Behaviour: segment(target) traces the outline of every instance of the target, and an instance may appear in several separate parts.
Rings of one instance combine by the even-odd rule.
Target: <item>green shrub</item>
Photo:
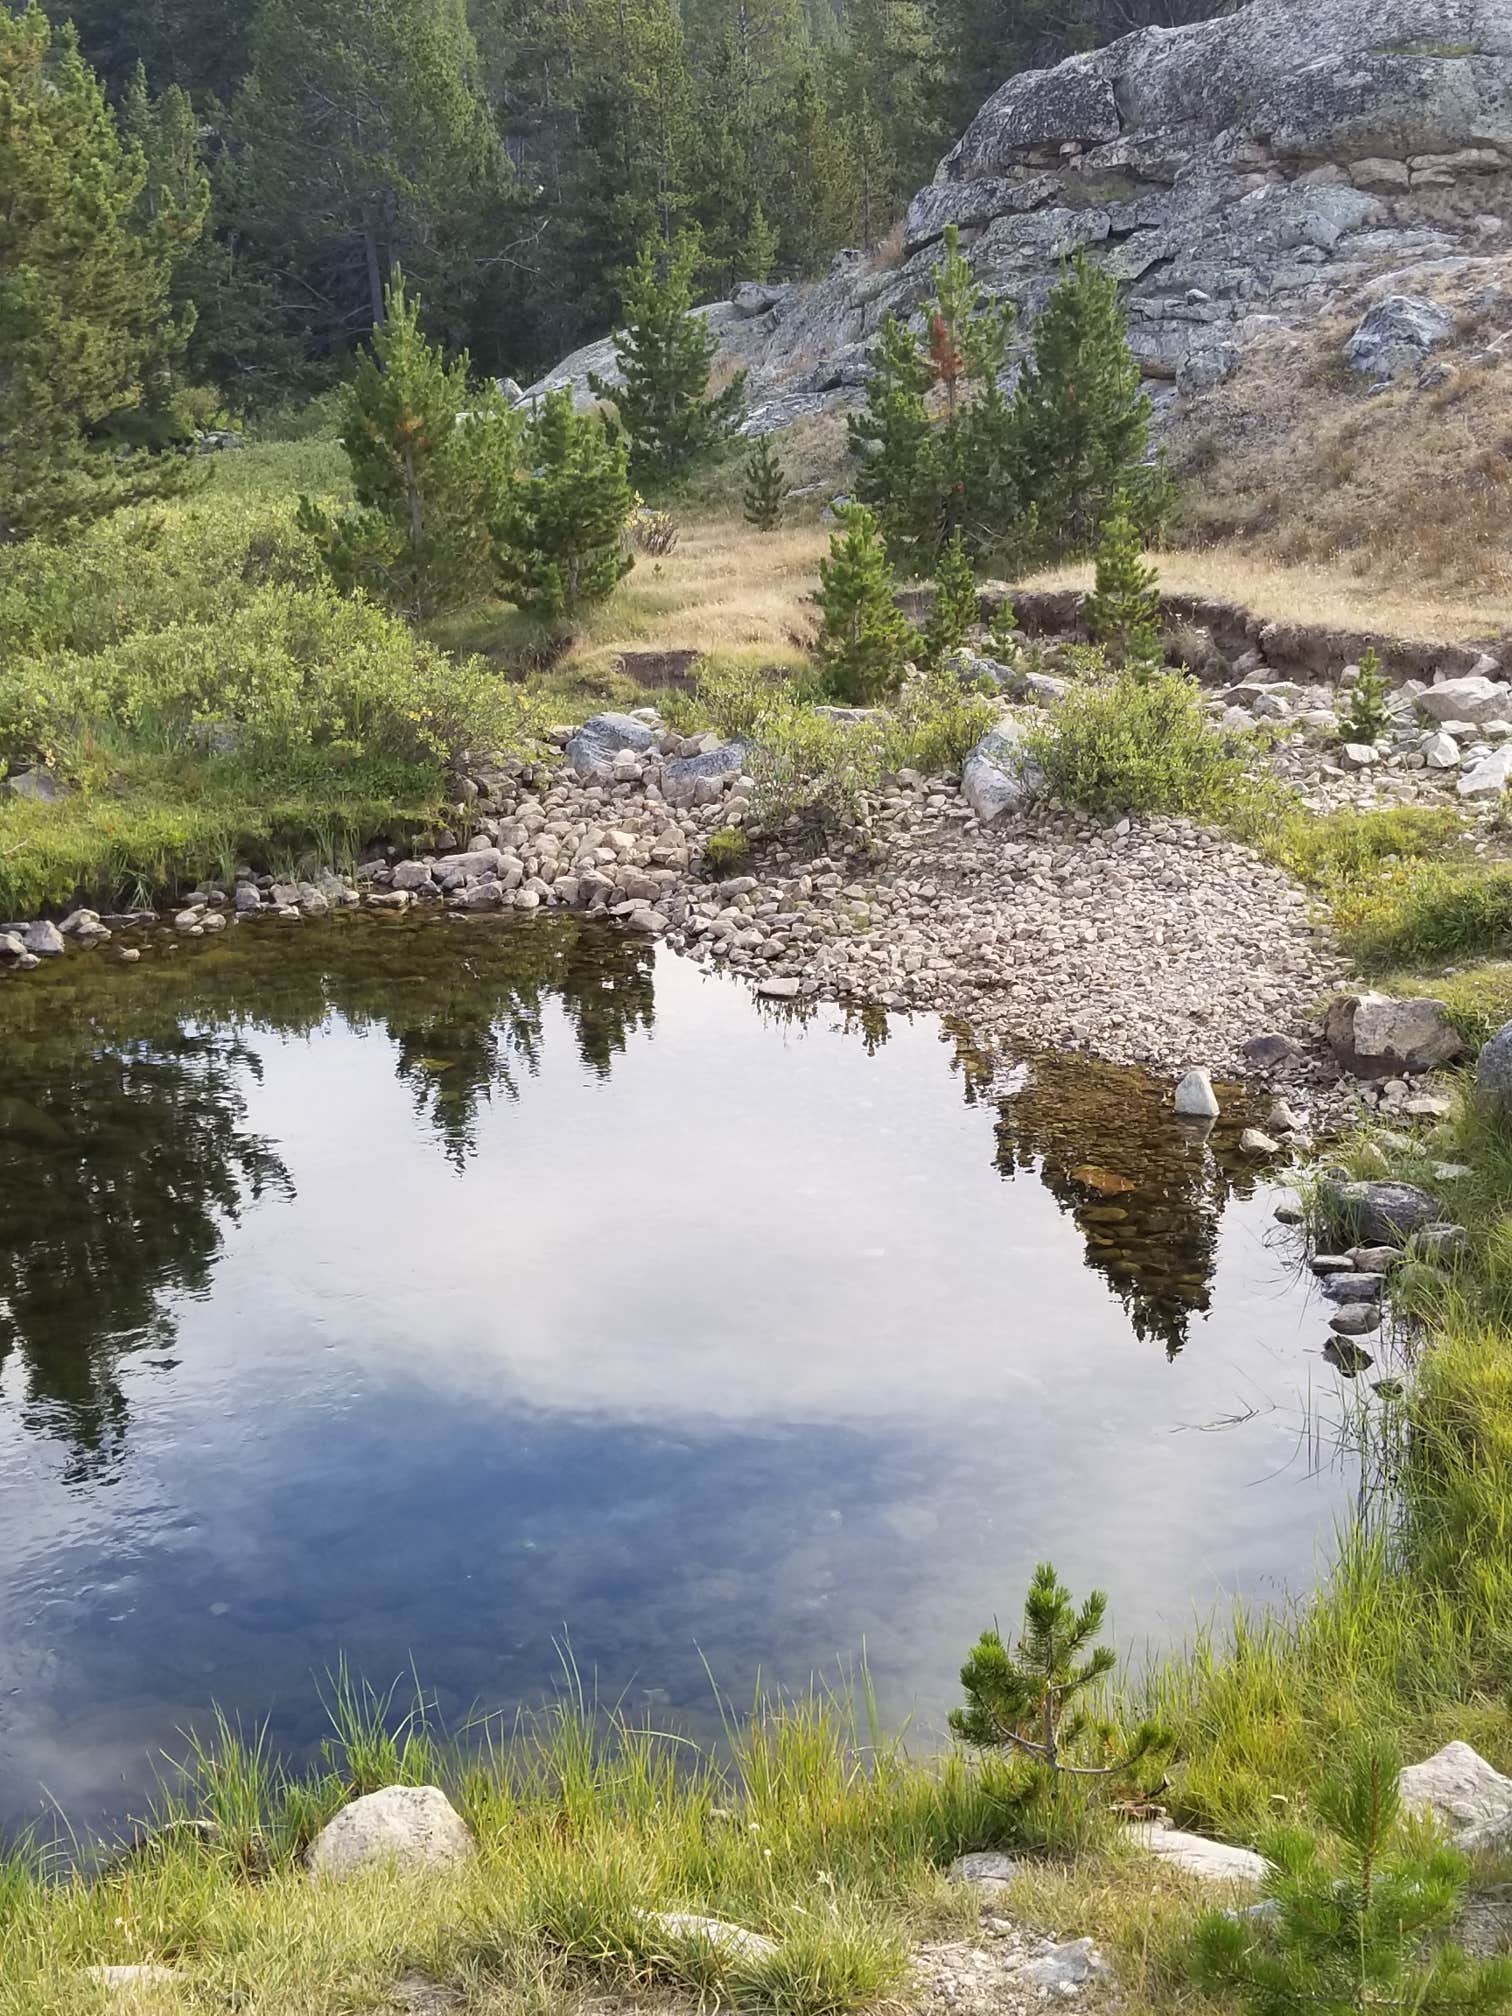
[[[815,598],[822,615],[816,653],[831,696],[844,704],[861,707],[872,705],[898,690],[909,653],[919,645],[916,633],[896,606],[887,551],[874,516],[864,505],[847,505],[840,510],[840,527],[831,540],[829,555],[819,562],[820,586]]]
[[[549,393],[525,428],[521,443],[522,472],[502,498],[495,527],[500,585],[505,596],[527,612],[552,620],[569,617],[608,596],[634,563],[623,547],[622,537],[636,500],[627,480],[624,442],[609,432],[597,413],[575,413],[569,390]]]
[[[1363,744],[1373,744],[1385,731],[1391,722],[1386,703],[1386,685],[1380,669],[1380,661],[1374,647],[1368,647],[1361,658],[1355,683],[1350,694],[1350,704],[1343,723],[1343,739]]]
[[[745,833],[739,828],[732,827],[719,829],[710,835],[705,845],[704,861],[710,872],[721,877],[733,873],[746,863],[750,855],[750,843]]]
[[[1180,674],[1122,672],[1111,683],[1078,685],[1053,709],[1048,725],[1031,735],[1030,746],[1056,797],[1101,813],[1178,814],[1216,818],[1232,813],[1241,801],[1263,789],[1225,737],[1206,718],[1197,686]]]

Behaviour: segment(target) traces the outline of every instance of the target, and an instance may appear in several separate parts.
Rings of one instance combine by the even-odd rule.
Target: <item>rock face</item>
[[[1403,1804],[1411,1812],[1430,1815],[1438,1821],[1456,1844],[1464,1848],[1486,1847],[1502,1842],[1512,1831],[1512,1779],[1498,1772],[1467,1743],[1453,1740],[1424,1762],[1402,1769],[1399,1782]]]
[[[392,1786],[355,1800],[341,1810],[317,1836],[308,1853],[307,1864],[312,1879],[341,1879],[372,1868],[392,1867],[404,1872],[447,1867],[471,1857],[476,1848],[469,1830],[439,1787]]]
[[[1378,378],[1428,354],[1437,313],[1414,269],[1484,249],[1476,219],[1507,215],[1512,149],[1512,0],[1253,0],[1235,13],[1177,29],[1147,28],[1051,68],[1014,75],[991,97],[907,211],[900,258],[842,252],[823,281],[784,290],[739,288],[736,301],[701,309],[729,362],[749,368],[750,433],[852,402],[865,375],[867,348],[889,310],[913,316],[927,296],[943,230],[956,224],[980,286],[1033,319],[1068,253],[1079,247],[1124,284],[1133,349],[1149,375],[1197,394],[1226,377],[1251,339],[1345,304],[1376,276],[1392,276],[1351,340],[1350,363]],[[569,358],[543,385],[568,382],[586,398],[586,371],[611,362],[602,343]]]

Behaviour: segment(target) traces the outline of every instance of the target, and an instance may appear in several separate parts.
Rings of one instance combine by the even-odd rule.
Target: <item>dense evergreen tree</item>
[[[1094,592],[1087,599],[1084,613],[1090,635],[1105,647],[1111,661],[1120,668],[1149,673],[1163,664],[1160,596],[1156,569],[1143,560],[1141,536],[1131,516],[1127,496],[1120,491],[1101,531],[1097,550]]]
[[[365,588],[393,606],[420,617],[478,595],[490,584],[493,563],[492,524],[501,511],[514,475],[515,423],[499,395],[470,389],[466,355],[449,365],[420,330],[418,305],[397,276],[385,294],[385,316],[360,359],[343,405],[342,437],[351,468],[356,505],[334,515],[303,499],[300,522],[314,535],[339,586]]]
[[[596,377],[590,380],[596,395],[612,400],[629,441],[631,470],[637,481],[666,481],[717,455],[735,432],[745,394],[743,371],[715,395],[709,392],[709,377],[718,340],[700,317],[690,315],[692,279],[698,255],[696,238],[684,236],[670,250],[660,254],[650,242],[644,245],[626,282],[624,326],[614,341],[622,380],[616,386]]]
[[[526,428],[522,444],[522,475],[509,487],[495,524],[501,592],[524,609],[546,618],[570,617],[608,595],[634,562],[621,541],[634,501],[627,476],[624,445],[594,413],[575,414],[570,392],[564,389],[548,395]]]
[[[255,0],[136,0],[47,0],[46,10],[57,25],[72,20],[83,51],[113,98],[125,94],[139,65],[144,68],[155,90],[178,86],[198,104],[229,98],[244,70],[248,32]]]
[[[903,322],[890,312],[872,349],[865,408],[846,421],[851,447],[860,460],[855,482],[856,497],[876,514],[896,565],[909,574],[927,568],[937,530],[931,451],[931,425],[926,396],[930,386],[930,370],[917,339]]]
[[[1159,512],[1153,478],[1143,473],[1151,408],[1129,347],[1115,280],[1094,266],[1078,250],[1051,292],[1035,327],[1033,352],[1019,378],[1013,409],[1013,435],[1022,495],[1035,509],[1041,536],[1060,549],[1084,549],[1094,543],[1120,492],[1127,493],[1133,521],[1146,532]]]
[[[477,50],[458,0],[262,0],[251,31],[250,68],[235,101],[226,174],[234,223],[285,268],[295,267],[310,339],[318,348],[343,344],[381,322],[386,281],[399,264],[422,289],[433,323],[456,339],[464,334],[486,254],[477,227],[500,197],[505,170],[500,142],[481,88]]]
[[[895,603],[890,559],[875,517],[863,504],[842,506],[840,528],[832,538],[829,554],[819,562],[820,586],[815,598],[822,615],[816,653],[832,697],[845,704],[865,707],[887,698],[900,685],[907,659],[919,640]]]
[[[121,453],[109,430],[151,398],[166,406],[187,326],[171,302],[175,269],[203,214],[203,188],[191,179],[173,195],[155,182],[141,143],[123,134],[69,29],[54,34],[38,7],[19,14],[0,4],[0,317],[0,542],[98,515],[120,501],[181,484],[187,469],[181,458]]]
[[[938,666],[950,652],[959,649],[979,617],[975,576],[958,527],[943,550],[937,570],[934,597],[924,633],[924,655],[930,664]]]
[[[785,474],[769,435],[763,434],[756,441],[745,463],[744,517],[760,531],[774,531],[781,522],[786,486]]]

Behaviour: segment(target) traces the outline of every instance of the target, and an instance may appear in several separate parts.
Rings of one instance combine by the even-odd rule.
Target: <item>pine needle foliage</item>
[[[1092,640],[1103,645],[1112,664],[1121,669],[1152,671],[1163,662],[1160,597],[1157,570],[1142,557],[1143,542],[1132,515],[1127,494],[1120,492],[1098,538],[1094,589],[1083,610]]]
[[[1050,1562],[1037,1565],[1025,1601],[1022,1633],[1011,1654],[996,1627],[983,1633],[960,1672],[968,1704],[950,1712],[950,1728],[961,1740],[981,1748],[1007,1748],[1022,1754],[1052,1774],[1107,1778],[1170,1749],[1169,1740],[1153,1722],[1140,1726],[1117,1760],[1092,1765],[1069,1762],[1067,1753],[1094,1735],[1105,1752],[1110,1732],[1093,1721],[1081,1699],[1117,1666],[1116,1653],[1098,1643],[1106,1614],[1107,1594],[1094,1589],[1078,1609]]]
[[[934,600],[924,632],[924,657],[930,665],[939,665],[949,653],[960,648],[979,617],[975,575],[958,527],[943,552],[937,569]]]
[[[843,507],[840,528],[831,540],[829,555],[819,562],[820,586],[815,598],[821,612],[821,627],[816,649],[828,692],[843,705],[868,706],[887,698],[899,688],[908,658],[918,637],[895,603],[888,552],[873,513],[861,504]]]
[[[497,391],[470,389],[467,356],[448,362],[420,328],[420,300],[408,296],[402,275],[396,275],[385,293],[385,317],[360,358],[345,398],[342,433],[357,503],[336,513],[302,498],[300,525],[315,538],[333,578],[344,589],[362,588],[397,610],[420,617],[457,606],[490,586],[493,557],[493,526],[511,486],[518,425]]]
[[[744,517],[761,532],[775,531],[781,523],[787,488],[785,473],[768,434],[757,438],[745,464]]]
[[[1379,656],[1373,647],[1368,647],[1361,657],[1356,682],[1351,690],[1349,708],[1345,718],[1345,740],[1371,745],[1385,732],[1391,721],[1386,704],[1386,684],[1381,671]]]
[[[1420,1826],[1403,1823],[1398,1782],[1400,1757],[1388,1739],[1358,1740],[1339,1767],[1325,1778],[1314,1801],[1322,1832],[1294,1826],[1275,1830],[1261,1844],[1271,1866],[1262,1887],[1271,1910],[1256,1914],[1204,1913],[1187,1952],[1190,1972],[1203,1989],[1238,2001],[1255,2016],[1352,2016],[1367,2010],[1401,2010],[1427,2016],[1494,2016],[1512,2004],[1512,1958],[1474,1961],[1447,1939],[1462,1906],[1469,1867],[1463,1856]]]
[[[1126,323],[1114,279],[1090,264],[1079,249],[1050,293],[1035,328],[1033,352],[1020,376],[1013,404],[1012,431],[1024,503],[1034,507],[1040,536],[1052,547],[1066,552],[1091,548],[1122,491],[1127,494],[1136,523],[1147,536],[1155,531],[1165,504],[1164,470],[1144,470],[1151,407],[1127,341]]]
[[[501,593],[530,613],[550,619],[569,617],[608,596],[633,563],[621,536],[636,502],[626,471],[625,445],[595,413],[575,413],[570,390],[549,393],[525,430],[521,444],[522,475],[510,486],[495,526]]]
[[[722,453],[739,423],[744,398],[745,372],[738,373],[717,395],[709,392],[710,372],[719,341],[704,319],[691,313],[693,279],[699,257],[698,239],[689,233],[660,254],[650,242],[643,245],[625,281],[623,325],[614,342],[622,382],[615,386],[594,375],[589,382],[596,395],[612,402],[629,443],[630,470],[636,481],[652,484],[674,480]]]

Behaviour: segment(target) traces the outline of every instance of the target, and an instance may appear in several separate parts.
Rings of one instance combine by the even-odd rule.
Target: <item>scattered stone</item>
[[[1319,1181],[1319,1198],[1333,1220],[1353,1230],[1362,1243],[1377,1245],[1400,1245],[1420,1227],[1438,1221],[1437,1200],[1418,1186],[1393,1180],[1379,1181],[1342,1179],[1327,1172]]]
[[[1494,1112],[1503,1116],[1512,1116],[1512,1021],[1501,1027],[1482,1047],[1476,1065],[1477,1096],[1481,1102]]]
[[[1220,1109],[1209,1072],[1204,1067],[1192,1067],[1179,1081],[1175,1089],[1174,1104],[1176,1115],[1185,1118],[1212,1119],[1219,1117]]]
[[[1323,1357],[1331,1363],[1346,1377],[1353,1379],[1374,1363],[1373,1355],[1362,1346],[1352,1341],[1348,1334],[1340,1334],[1331,1338],[1324,1346]]]
[[[65,952],[65,940],[55,925],[50,920],[35,920],[28,925],[23,935],[23,949],[40,958],[59,956]]]
[[[1107,1978],[1110,1971],[1091,1938],[1083,1938],[1055,1945],[1038,1958],[1027,1963],[1019,1972],[1048,1995],[1063,1995],[1076,1990],[1091,1981]]]
[[[308,1851],[307,1866],[312,1879],[339,1879],[369,1868],[389,1866],[401,1871],[446,1867],[470,1858],[476,1851],[471,1833],[442,1790],[433,1786],[391,1786],[350,1802],[322,1829]]]
[[[1327,1299],[1341,1303],[1377,1301],[1381,1298],[1385,1283],[1385,1275],[1380,1273],[1368,1273],[1352,1268],[1348,1273],[1337,1273],[1321,1278],[1319,1283],[1320,1291]]]
[[[1239,1146],[1242,1153],[1256,1157],[1262,1157],[1279,1153],[1279,1145],[1273,1138],[1256,1128],[1251,1127],[1243,1130],[1240,1136]]]
[[[1252,1850],[1218,1842],[1176,1829],[1153,1823],[1134,1823],[1127,1830],[1129,1839],[1151,1854],[1205,1880],[1258,1882],[1266,1875],[1268,1866],[1264,1858]]]
[[[1337,1309],[1329,1319],[1329,1327],[1337,1336],[1352,1337],[1370,1334],[1381,1327],[1382,1317],[1379,1305],[1373,1302],[1360,1301],[1348,1303]]]
[[[1459,777],[1456,788],[1461,798],[1482,798],[1499,799],[1512,781],[1512,741],[1499,750],[1480,758]]]
[[[1310,1270],[1316,1275],[1321,1276],[1354,1272],[1355,1261],[1348,1255],[1316,1254],[1309,1261]]]
[[[953,1884],[973,1884],[984,1886],[1006,1887],[1017,1877],[1023,1866],[1021,1859],[998,1851],[977,1851],[963,1855],[953,1862],[947,1872],[947,1881]]]
[[[779,1000],[791,1000],[797,998],[801,990],[801,981],[795,976],[779,976],[760,981],[757,990],[760,997]]]
[[[1241,1055],[1247,1063],[1257,1070],[1270,1070],[1299,1056],[1302,1047],[1293,1039],[1281,1032],[1266,1032],[1249,1038],[1241,1047]]]
[[[1457,1224],[1445,1222],[1423,1226],[1412,1235],[1411,1248],[1414,1256],[1429,1262],[1441,1263],[1461,1257],[1469,1251],[1470,1241],[1466,1228]]]
[[[691,1913],[646,1911],[640,1914],[643,1923],[653,1932],[679,1943],[703,1944],[722,1956],[751,1960],[767,1959],[777,1952],[777,1943],[770,1937],[720,1919]]]
[[[1363,1273],[1387,1274],[1402,1258],[1401,1251],[1395,1246],[1353,1246],[1346,1256],[1350,1265]]]
[[[1459,1848],[1470,1850],[1500,1845],[1512,1832],[1512,1780],[1496,1770],[1469,1745],[1456,1739],[1420,1764],[1405,1767],[1400,1773],[1399,1784],[1403,1805],[1410,1813],[1432,1816]]]

